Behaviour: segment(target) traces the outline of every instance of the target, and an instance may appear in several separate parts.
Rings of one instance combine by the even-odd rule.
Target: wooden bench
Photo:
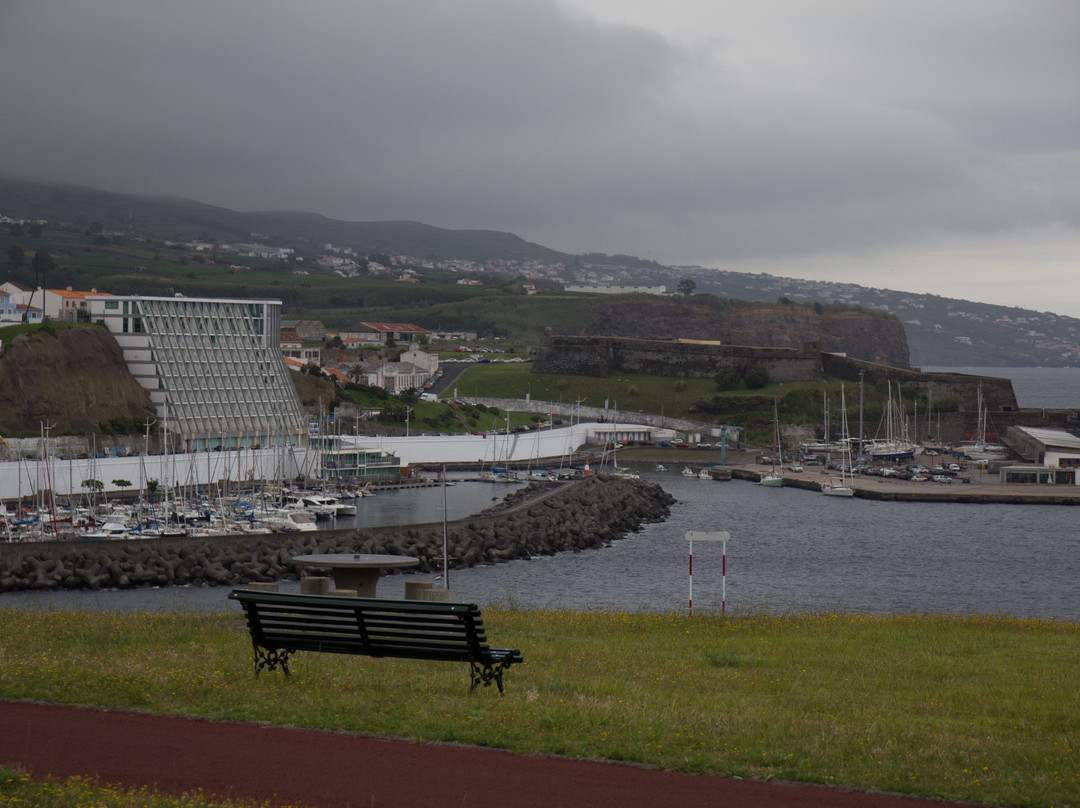
[[[494,682],[503,694],[502,673],[513,664],[524,662],[519,650],[490,648],[487,644],[479,607],[475,604],[277,593],[235,589],[228,596],[241,604],[245,612],[255,654],[255,676],[264,668],[273,670],[279,667],[288,676],[288,655],[298,651],[313,651],[371,656],[470,662],[471,693],[481,684],[488,687]]]

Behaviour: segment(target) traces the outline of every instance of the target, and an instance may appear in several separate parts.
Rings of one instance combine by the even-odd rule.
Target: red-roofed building
[[[280,332],[280,348],[284,357],[296,359],[304,364],[312,363],[322,365],[322,343],[306,341],[294,330],[283,328]]]
[[[94,289],[87,292],[73,290],[70,286],[65,289],[44,289],[44,311],[47,318],[65,322],[89,322],[90,316],[87,298],[91,296],[98,297],[112,296]]]
[[[347,374],[337,368],[331,367],[327,367],[323,369],[323,372],[330,376],[340,383],[352,381]]]
[[[381,345],[386,343],[387,339],[391,339],[395,342],[409,342],[416,341],[419,337],[430,335],[430,331],[415,325],[404,323],[392,323],[362,322],[340,330],[339,335],[345,344]]]

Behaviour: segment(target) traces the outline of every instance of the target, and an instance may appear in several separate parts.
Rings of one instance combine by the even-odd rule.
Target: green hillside
[[[106,231],[133,232],[150,239],[178,241],[201,239],[212,241],[251,241],[266,235],[265,243],[299,248],[327,242],[354,249],[361,255],[384,252],[395,252],[427,259],[461,259],[485,262],[494,258],[564,260],[569,256],[528,242],[513,234],[482,230],[450,230],[410,221],[370,222],[347,222],[303,212],[241,212],[179,198],[127,195],[74,186],[0,179],[0,214],[65,223],[85,229],[98,222]]]

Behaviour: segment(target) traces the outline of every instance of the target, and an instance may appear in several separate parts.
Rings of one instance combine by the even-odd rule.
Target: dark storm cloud
[[[864,2],[681,3],[642,6],[654,15],[686,15],[681,30],[606,22],[604,0],[434,0],[288,3],[271,0],[10,0],[0,7],[0,71],[5,77],[0,173],[130,191],[174,194],[241,209],[308,209],[347,219],[416,219],[443,226],[508,230],[558,249],[638,253],[669,262],[757,259],[909,247],[944,237],[972,237],[1034,227],[1058,227],[1073,235],[1080,209],[1077,7],[1073,2]]]

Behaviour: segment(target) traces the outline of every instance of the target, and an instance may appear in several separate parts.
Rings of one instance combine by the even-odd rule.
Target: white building
[[[563,290],[568,292],[621,295],[634,294],[667,295],[666,286],[632,286],[610,285],[572,285],[564,285]]]
[[[402,353],[397,362],[378,363],[366,368],[366,384],[379,387],[396,394],[411,388],[420,389],[438,371],[439,361],[437,354],[422,351],[417,343],[410,343],[409,350]]]
[[[0,322],[17,322],[21,321],[21,314],[17,303],[13,302],[11,298],[11,294],[0,289]]]
[[[106,295],[93,288],[90,292],[74,290],[70,286],[65,289],[44,289],[44,312],[47,319],[66,322],[74,322],[89,321],[89,307],[88,300],[91,296]]]
[[[92,320],[105,323],[120,345],[131,373],[150,393],[162,425],[169,431],[171,447],[192,451],[216,447],[280,445],[299,442],[306,420],[280,350],[280,301],[189,298],[178,295],[174,297],[117,296],[89,298]]]

